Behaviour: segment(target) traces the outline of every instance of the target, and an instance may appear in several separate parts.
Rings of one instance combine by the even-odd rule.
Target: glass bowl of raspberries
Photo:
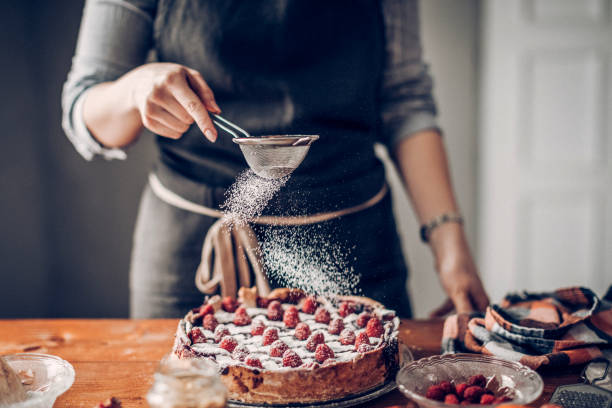
[[[529,404],[539,397],[543,389],[543,380],[535,371],[519,363],[492,356],[473,354],[449,354],[424,358],[405,365],[399,370],[396,381],[401,392],[420,406],[433,408],[469,406],[474,407],[493,407],[504,403]]]

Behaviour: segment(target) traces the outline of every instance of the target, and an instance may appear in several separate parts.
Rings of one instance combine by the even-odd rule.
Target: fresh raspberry
[[[277,340],[271,345],[270,350],[270,356],[275,357],[282,357],[283,353],[289,348],[286,343],[285,343],[281,340]]]
[[[313,352],[315,351],[318,344],[324,343],[325,339],[324,340],[324,335],[321,331],[317,331],[310,336],[306,344],[306,349],[309,351]]]
[[[315,313],[315,321],[321,323],[328,324],[330,321],[330,313],[325,308],[321,307],[318,307]]]
[[[216,343],[219,343],[222,339],[225,336],[230,334],[230,332],[227,327],[223,325],[219,325],[215,328],[214,335],[214,339]]]
[[[239,307],[236,311],[234,315],[233,323],[237,326],[245,326],[250,324],[251,323],[251,319],[249,315],[247,313],[245,308],[241,307]]]
[[[318,344],[316,347],[315,354],[315,358],[319,363],[323,363],[326,360],[335,357],[334,353],[330,347],[328,345],[324,344]]]
[[[454,394],[455,392],[455,388],[453,384],[448,381],[444,381],[439,383],[440,386],[446,394]]]
[[[363,344],[369,345],[371,344],[368,336],[366,332],[364,331],[358,334],[355,341],[355,350],[357,350],[360,345]]]
[[[487,381],[485,376],[481,374],[478,375],[475,375],[470,377],[467,383],[468,385],[473,386],[485,387]]]
[[[302,312],[309,314],[314,314],[317,308],[317,302],[315,298],[311,296],[308,296],[304,301],[302,307]]]
[[[256,335],[262,335],[266,327],[264,322],[260,319],[256,319],[255,321],[254,319],[251,325],[251,335],[255,336]]]
[[[224,336],[219,345],[219,347],[220,347],[226,350],[231,353],[232,353],[238,344],[236,340],[233,337],[229,336]]]
[[[438,385],[431,385],[427,390],[426,394],[426,398],[427,398],[439,401],[443,401],[445,397],[445,394],[442,388]]]
[[[339,340],[341,344],[346,345],[354,344],[355,340],[356,340],[356,336],[353,330],[347,328],[343,330],[340,334],[340,336]]]
[[[240,361],[245,361],[245,360],[249,353],[249,351],[246,346],[242,345],[239,345],[233,350],[232,354],[232,358],[233,358]]]
[[[208,304],[205,304],[200,307],[199,312],[202,316],[209,314],[214,314],[214,309],[212,305]]]
[[[358,317],[356,321],[357,326],[361,328],[365,327],[372,316],[371,314],[366,312],[362,312]]]
[[[371,345],[363,343],[362,343],[358,345],[356,351],[360,353],[365,353],[374,350],[374,347]]]
[[[298,310],[295,306],[289,306],[285,311],[283,317],[283,321],[286,327],[291,328],[295,328],[299,322],[300,321],[299,317]]]
[[[236,300],[228,296],[223,298],[222,302],[222,306],[223,310],[228,311],[226,312],[232,313],[236,310],[239,304]]]
[[[203,322],[203,327],[208,330],[213,331],[214,331],[218,324],[218,322],[216,318],[212,314],[208,314],[204,317]]]
[[[461,383],[457,385],[456,386],[456,392],[458,396],[462,399],[464,396],[464,392],[467,388],[468,386],[469,385],[465,383]]]
[[[481,396],[485,393],[485,389],[479,386],[468,386],[468,387],[464,392],[464,399],[476,403],[480,400]]]
[[[278,329],[272,327],[268,327],[263,333],[262,345],[264,346],[269,345],[276,341],[279,338],[278,333]]]
[[[202,331],[198,328],[193,328],[191,331],[189,336],[193,344],[194,343],[202,343],[206,342],[206,337]]]
[[[447,404],[459,404],[459,400],[456,394],[447,394],[444,399],[444,403]]]
[[[301,322],[302,323],[298,323],[295,329],[294,335],[297,339],[302,340],[306,340],[309,336],[311,332],[309,327],[307,323]]]
[[[271,301],[267,308],[267,316],[269,320],[278,321],[282,320],[283,313],[281,305],[282,304],[278,301]]]
[[[270,299],[262,297],[258,297],[256,301],[257,305],[257,307],[262,308],[267,308],[270,302]]]
[[[505,395],[501,396],[497,396],[499,397],[495,398],[494,403],[500,403],[507,402],[512,400],[511,398]]]
[[[302,361],[295,351],[289,349],[284,352],[284,353],[282,357],[283,366],[292,367],[298,367],[302,365]]]
[[[489,394],[483,394],[480,399],[480,404],[493,404],[495,400],[495,398],[493,395]]]
[[[371,317],[366,326],[366,333],[367,333],[369,337],[374,337],[378,338],[381,337],[384,331],[381,321],[377,318],[375,317]]]
[[[339,306],[338,313],[341,317],[345,317],[355,312],[355,310],[354,306],[352,302],[344,301],[345,302],[341,302]]]
[[[257,358],[253,357],[247,357],[245,360],[245,364],[252,367],[263,368],[262,365],[261,361]]]
[[[338,318],[332,320],[329,325],[328,328],[329,333],[337,335],[341,333],[344,328],[344,323],[342,319]]]

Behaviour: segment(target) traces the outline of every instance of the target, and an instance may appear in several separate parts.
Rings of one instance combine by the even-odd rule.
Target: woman
[[[318,134],[322,136],[267,209],[280,215],[306,215],[355,207],[375,197],[385,185],[384,165],[374,156],[373,143],[383,142],[395,158],[417,213],[433,251],[440,280],[450,299],[439,312],[482,310],[488,303],[465,239],[452,189],[442,139],[436,124],[431,81],[421,57],[417,1],[399,0],[339,0],[335,1],[289,0],[243,1],[89,0],[86,4],[74,61],[63,93],[64,129],[79,152],[88,160],[97,154],[107,158],[125,158],[122,148],[135,141],[144,127],[155,133],[160,155],[153,174],[163,188],[186,200],[211,209],[217,209],[227,188],[246,166],[239,150],[226,135],[219,137],[208,112],[220,113],[255,134]],[[143,195],[135,233],[131,269],[131,312],[134,317],[178,316],[202,299],[193,282],[193,274],[200,261],[201,241],[216,219],[170,205],[148,186]],[[391,209],[391,200],[388,193],[373,207],[308,228],[318,228],[354,249],[355,260],[351,266],[360,275],[362,292],[410,317],[410,304],[405,290],[406,272]]]

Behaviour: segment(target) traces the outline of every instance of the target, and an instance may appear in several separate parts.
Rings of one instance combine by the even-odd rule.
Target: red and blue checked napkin
[[[600,299],[591,290],[581,287],[563,288],[550,293],[534,293],[510,294],[498,305],[489,306],[484,316],[480,313],[451,315],[446,319],[443,332],[442,353],[472,352],[499,356],[506,359],[520,362],[534,369],[542,367],[555,367],[586,363],[602,355],[601,349],[612,346],[612,285],[604,298]]]

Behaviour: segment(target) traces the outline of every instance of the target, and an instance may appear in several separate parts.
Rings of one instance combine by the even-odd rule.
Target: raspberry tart
[[[399,319],[393,311],[385,309],[383,305],[368,298],[351,296],[347,297],[340,296],[333,301],[320,297],[308,296],[301,291],[292,289],[276,289],[265,298],[257,296],[255,289],[241,288],[237,302],[215,296],[206,300],[202,306],[191,311],[179,322],[173,352],[179,358],[209,358],[217,363],[230,400],[251,403],[275,404],[302,403],[333,400],[365,392],[381,385],[394,378],[398,368],[398,339]]]

